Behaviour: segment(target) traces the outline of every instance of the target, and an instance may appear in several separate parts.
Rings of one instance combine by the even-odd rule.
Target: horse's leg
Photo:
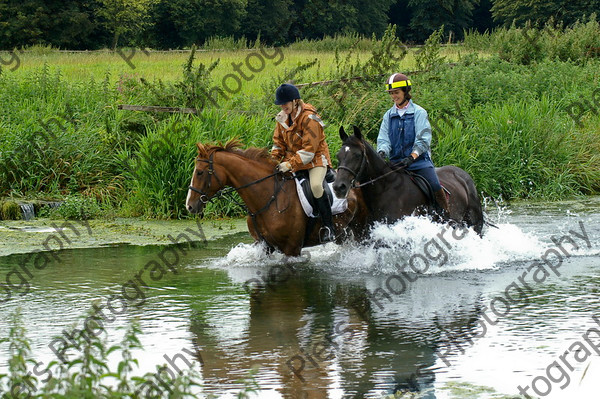
[[[468,224],[473,227],[474,231],[480,236],[482,236],[482,232],[484,221],[483,215],[483,211],[479,197],[473,184],[471,189],[470,187],[469,198],[468,211],[466,219]]]
[[[457,167],[444,167],[445,171],[444,184],[451,192],[449,203],[451,217],[457,222],[473,228],[475,232],[480,235],[483,227],[483,213],[476,187],[473,180],[467,172]]]
[[[255,242],[259,242],[260,241],[259,236],[255,228],[254,223],[252,220],[252,217],[248,216],[247,219],[247,225],[250,235],[254,238]]]
[[[254,244],[260,244],[264,243],[266,247],[265,251],[267,255],[270,255],[275,252],[275,248],[270,244],[264,240],[260,238],[252,220],[252,217],[248,216],[247,219],[247,223],[248,229],[251,235],[254,239],[255,240]]]
[[[361,189],[352,189],[347,197],[348,203],[348,208],[350,211],[351,217],[345,226],[351,230],[353,236],[356,241],[362,241],[366,239],[368,235],[368,212],[362,193]]]

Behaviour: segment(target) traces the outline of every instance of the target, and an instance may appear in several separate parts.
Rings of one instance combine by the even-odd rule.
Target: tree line
[[[172,49],[204,44],[210,37],[224,37],[245,38],[253,42],[257,40],[270,45],[285,45],[297,40],[321,38],[338,34],[382,35],[388,23],[398,26],[398,34],[405,43],[421,43],[435,30],[443,25],[447,35],[460,39],[465,30],[485,31],[501,26],[529,22],[540,26],[549,20],[567,26],[584,17],[600,11],[600,0],[368,0],[136,0],[0,0],[0,48],[5,50],[32,45],[52,46],[64,49],[93,49],[122,46],[142,46],[160,49]]]

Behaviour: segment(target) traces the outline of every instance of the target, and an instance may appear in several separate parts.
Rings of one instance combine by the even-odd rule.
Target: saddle
[[[422,176],[407,170],[406,172],[414,183],[425,195],[427,199],[428,205],[433,206],[437,204],[433,191],[429,182]]]
[[[394,165],[390,165],[394,170],[399,171],[404,170],[419,189],[423,192],[427,199],[428,206],[435,207],[440,207],[440,206],[435,199],[435,196],[430,184],[425,178],[418,174],[412,172],[408,170],[396,167]],[[442,188],[446,194],[447,197],[449,197],[451,193],[443,185]]]
[[[314,218],[318,216],[317,207],[311,188],[307,169],[306,170],[294,172],[299,198],[303,208],[307,216]],[[344,212],[347,208],[347,203],[346,199],[339,199],[333,195],[331,186],[335,178],[335,174],[332,169],[328,168],[325,178],[323,182],[324,193],[327,197],[332,210],[333,215]]]

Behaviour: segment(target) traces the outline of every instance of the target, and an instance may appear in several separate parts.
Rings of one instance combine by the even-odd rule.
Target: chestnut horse
[[[404,169],[393,170],[389,164],[382,159],[368,142],[364,140],[359,129],[354,127],[354,136],[348,136],[341,126],[339,135],[343,142],[340,150],[337,155],[339,162],[338,171],[333,187],[336,196],[343,198],[350,188],[356,187],[355,181],[360,182],[360,187],[364,201],[368,211],[367,223],[371,224],[377,221],[392,223],[408,215],[415,213],[429,213],[434,210],[428,204],[428,200],[424,193],[419,189],[410,176]],[[445,166],[436,169],[440,182],[450,192],[449,201],[449,217],[451,222],[463,224],[473,228],[480,236],[484,223],[483,212],[477,191],[474,182],[468,173],[455,166]]]
[[[198,154],[186,201],[186,207],[189,212],[202,214],[206,204],[218,196],[237,191],[244,203],[248,215],[247,222],[249,231],[256,241],[264,241],[270,250],[276,249],[289,256],[299,256],[302,248],[319,244],[320,218],[311,232],[306,230],[311,227],[299,200],[293,176],[275,171],[276,162],[265,149],[253,148],[240,150],[241,143],[237,140],[231,140],[224,146],[197,144]],[[360,193],[353,190],[348,194],[348,210],[333,217],[334,225],[336,229],[336,241],[341,240],[343,230],[348,226],[356,238],[364,237],[366,214],[360,198]]]

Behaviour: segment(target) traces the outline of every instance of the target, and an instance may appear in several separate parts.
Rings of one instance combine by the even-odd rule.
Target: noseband
[[[196,161],[205,162],[209,164],[207,178],[208,176],[208,185],[207,190],[210,190],[211,185],[212,181],[212,175],[214,175],[220,185],[223,186],[223,184],[220,180],[214,169],[214,164],[213,159],[214,153],[211,153],[208,159],[197,158]],[[199,194],[200,194],[200,201],[204,204],[206,204],[212,200],[217,194],[209,197],[205,192],[190,185],[189,189]]]
[[[361,152],[362,157],[361,159],[361,163],[357,172],[356,172],[350,168],[342,165],[338,166],[338,170],[345,170],[349,172],[353,177],[352,181],[351,182],[351,187],[356,187],[355,182],[359,175],[361,175],[365,167],[367,162],[367,158],[365,149],[363,148]]]
[[[363,172],[365,167],[368,162],[367,153],[366,155],[366,150],[363,146],[361,153],[362,157],[360,166],[357,172],[348,167],[344,166],[338,166],[338,170],[339,169],[345,170],[352,174],[353,178],[351,182],[351,188],[360,188],[372,184],[385,177],[391,174],[398,172],[404,168],[391,169],[391,170],[379,176],[365,182],[356,185],[356,180]]]

